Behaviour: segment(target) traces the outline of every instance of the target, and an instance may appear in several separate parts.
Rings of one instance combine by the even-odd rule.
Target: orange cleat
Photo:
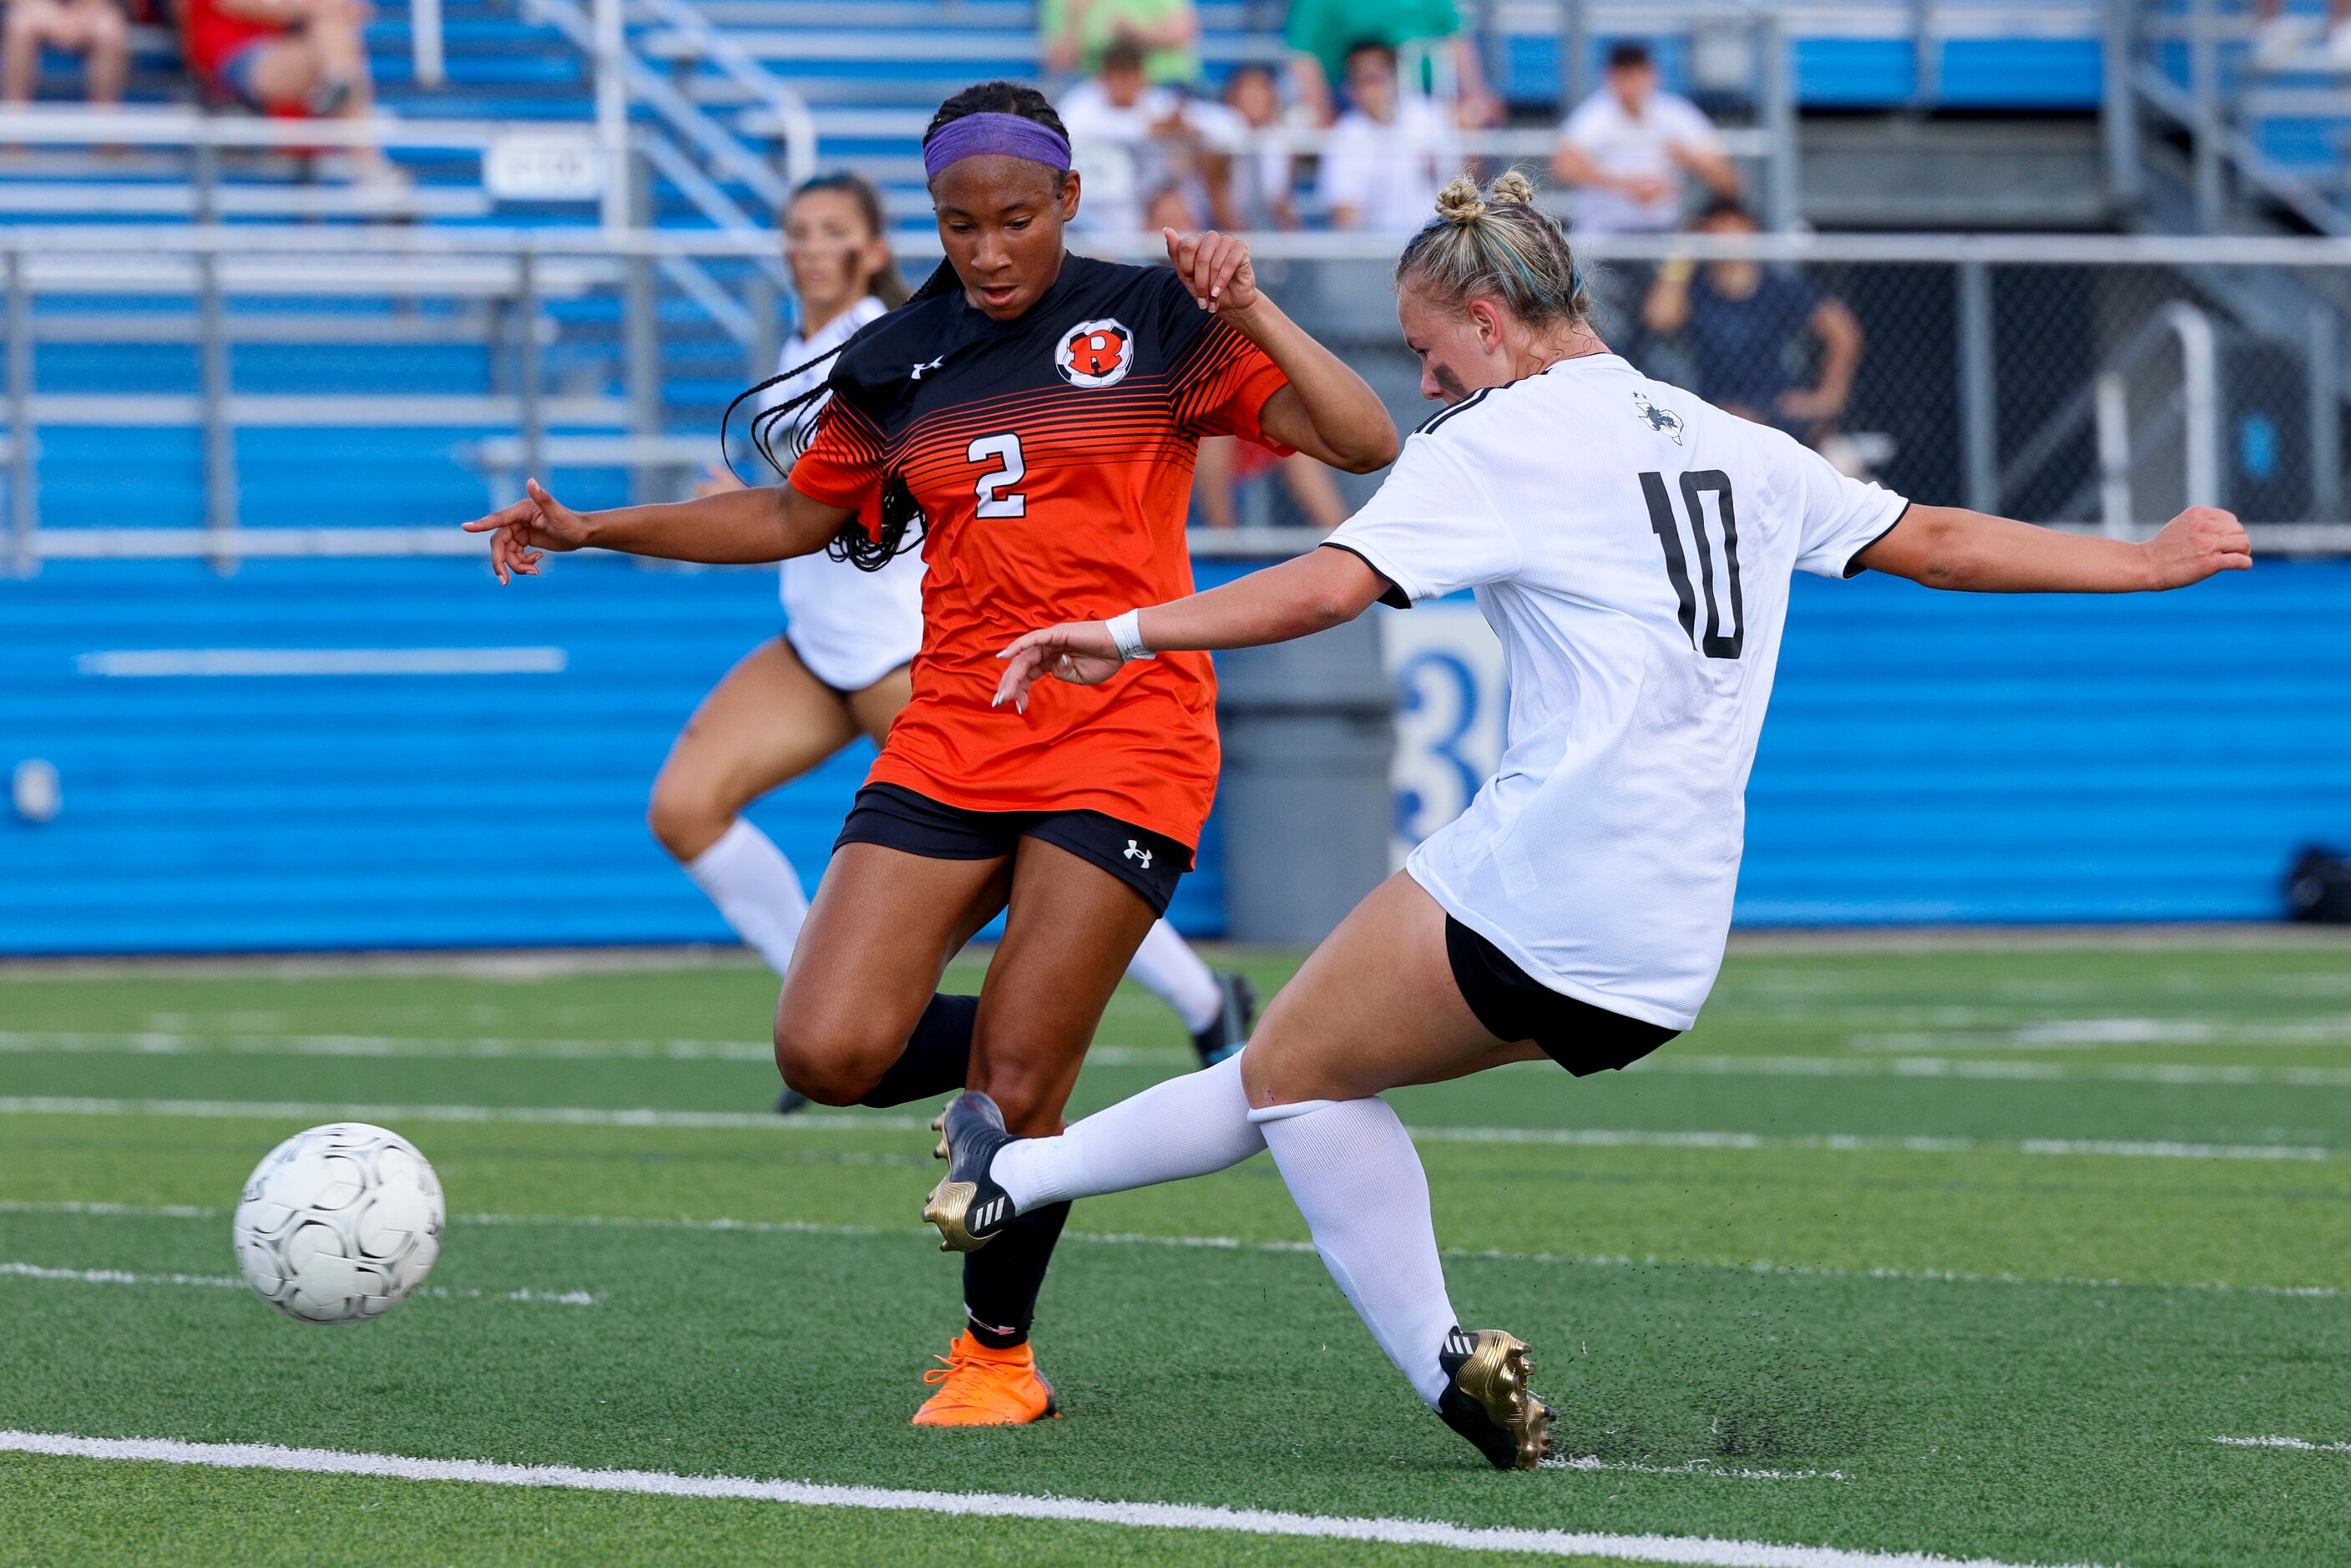
[[[924,1373],[925,1381],[938,1387],[913,1417],[913,1424],[935,1427],[1017,1425],[1060,1415],[1051,1385],[1037,1371],[1032,1348],[1027,1343],[1003,1351],[983,1344],[967,1332],[956,1336],[940,1365]]]

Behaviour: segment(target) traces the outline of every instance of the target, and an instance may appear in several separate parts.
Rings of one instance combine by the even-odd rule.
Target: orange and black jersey
[[[904,481],[926,519],[924,641],[912,670],[914,690],[869,778],[975,810],[1094,810],[1196,847],[1218,770],[1212,667],[1205,653],[1174,653],[1130,664],[1096,688],[1040,682],[1025,712],[988,707],[1002,669],[995,654],[1021,633],[1046,623],[1105,617],[1186,595],[1194,588],[1184,533],[1198,439],[1232,434],[1282,451],[1259,427],[1263,407],[1287,379],[1254,344],[1223,319],[1200,310],[1174,272],[1070,256],[1042,298],[1016,321],[995,322],[956,293],[902,308],[855,339],[832,371],[832,396],[790,480],[805,495],[845,508],[863,506],[893,475]]]

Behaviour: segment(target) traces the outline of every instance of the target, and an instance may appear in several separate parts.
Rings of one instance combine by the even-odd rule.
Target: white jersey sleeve
[[[1437,429],[1454,411],[1447,410],[1411,437],[1377,493],[1361,510],[1325,538],[1324,543],[1356,554],[1390,580],[1407,601],[1416,602],[1504,580],[1519,570],[1523,559],[1520,541],[1457,446],[1437,437]],[[1477,397],[1456,406],[1465,410]]]
[[[1874,483],[1856,480],[1839,472],[1819,453],[1779,431],[1766,432],[1765,446],[1785,488],[1788,503],[1799,517],[1797,569],[1834,579],[1853,576],[1859,570],[1853,558],[1889,532],[1910,506],[1907,499]]]

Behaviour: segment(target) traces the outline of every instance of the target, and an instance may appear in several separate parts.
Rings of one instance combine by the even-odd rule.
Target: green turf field
[[[1750,945],[1736,952],[1701,1027],[1636,1071],[1583,1082],[1539,1066],[1395,1097],[1421,1141],[1462,1313],[1531,1341],[1573,1468],[1498,1476],[1418,1406],[1328,1281],[1268,1161],[1185,1186],[1080,1204],[1042,1305],[1038,1343],[1068,1417],[1023,1430],[937,1433],[905,1424],[956,1323],[956,1269],[914,1218],[935,1170],[913,1113],[768,1118],[770,978],[750,967],[0,971],[0,1429],[903,1490],[926,1495],[886,1510],[0,1453],[0,1562],[1207,1562],[1471,1563],[1461,1549],[1168,1527],[1167,1514],[963,1519],[937,1494],[1228,1508],[1615,1537],[1622,1557],[1667,1561],[1677,1537],[1817,1549],[1775,1559],[1728,1543],[1673,1560],[1830,1566],[1844,1551],[2137,1568],[2351,1563],[2351,945],[2225,935],[2138,946],[2048,938],[1991,946]],[[234,1286],[225,1214],[251,1165],[286,1134],[350,1113],[397,1126],[436,1163],[452,1213],[434,1292],[351,1330],[296,1326]],[[1186,1065],[1175,1021],[1131,989],[1116,1002],[1079,1098],[1098,1105]],[[1286,965],[1250,960],[1268,991]]]

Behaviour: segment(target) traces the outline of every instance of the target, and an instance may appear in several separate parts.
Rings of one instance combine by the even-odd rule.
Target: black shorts
[[[991,859],[1013,855],[1019,838],[1034,837],[1097,865],[1133,887],[1156,915],[1163,916],[1181,875],[1192,866],[1192,851],[1175,840],[1092,810],[983,812],[948,805],[899,786],[881,782],[860,789],[835,846],[870,842],[926,858],[955,860]]]
[[[1446,927],[1447,954],[1456,982],[1475,1016],[1499,1040],[1508,1042],[1531,1040],[1551,1058],[1577,1076],[1629,1066],[1674,1038],[1681,1031],[1620,1015],[1550,988],[1531,977],[1496,946],[1447,914]]]

